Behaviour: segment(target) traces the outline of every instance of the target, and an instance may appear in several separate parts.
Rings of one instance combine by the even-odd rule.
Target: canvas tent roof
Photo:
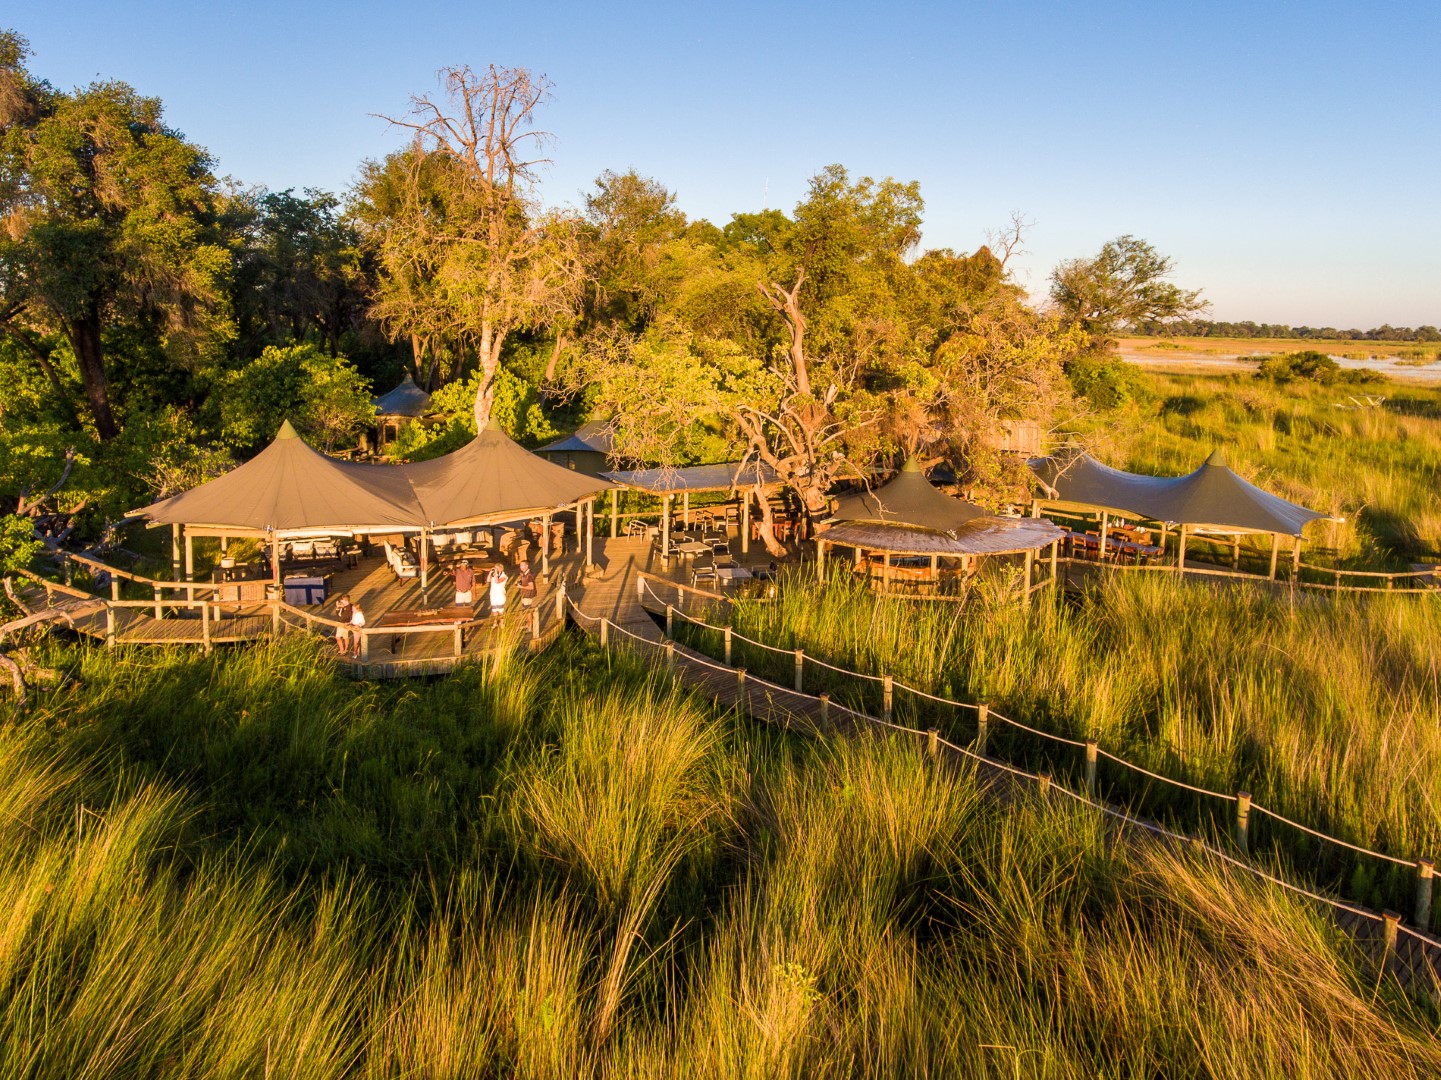
[[[819,539],[865,550],[907,555],[941,555],[954,556],[999,554],[1038,549],[1049,546],[1063,535],[1063,530],[1044,519],[1017,519],[986,516],[971,519],[953,530],[944,532],[913,526],[871,521],[845,521],[834,524],[818,535]]]
[[[385,394],[372,399],[378,416],[417,417],[427,414],[430,410],[431,395],[420,388],[411,376],[407,376],[400,384]]]
[[[734,487],[751,486],[758,482],[765,486],[779,485],[780,479],[770,467],[758,462],[732,462],[667,469],[650,469],[606,472],[602,476],[622,486],[657,494],[730,490]]]
[[[493,423],[462,448],[444,457],[393,467],[404,473],[412,486],[429,524],[466,524],[489,520],[504,520],[503,515],[541,513],[608,489],[611,485],[605,481],[556,465],[522,448]]]
[[[396,468],[338,461],[308,447],[287,420],[274,441],[253,459],[217,478],[139,511],[156,523],[174,523],[265,531],[296,531],[326,526],[357,531],[414,526],[416,514],[414,495],[409,484]]]
[[[250,461],[212,481],[139,511],[154,522],[283,533],[332,529],[359,532],[377,532],[514,519],[563,507],[609,487],[606,483],[553,464],[521,448],[493,425],[456,452],[430,461],[393,466],[338,461],[308,447],[287,421],[271,445]]]
[[[819,535],[822,540],[870,550],[906,554],[968,555],[1005,553],[1046,547],[1060,537],[1063,531],[1047,520],[999,518],[972,504],[951,497],[932,486],[915,460],[909,460],[894,478],[875,490],[840,497],[830,527]]]
[[[1109,468],[1080,451],[1031,460],[1031,467],[1049,493],[1060,501],[1118,510],[1169,523],[1226,528],[1300,536],[1306,524],[1328,516],[1284,500],[1247,482],[1228,467],[1219,449],[1198,470],[1180,477],[1143,476]]]
[[[907,461],[895,477],[879,488],[839,497],[832,519],[836,521],[865,521],[904,525],[944,532],[954,529],[970,521],[987,515],[982,508],[944,494],[930,483],[918,464],[913,459]]]
[[[539,448],[536,453],[591,452],[608,456],[613,448],[613,440],[608,428],[608,422],[601,420],[591,420],[572,433]]]

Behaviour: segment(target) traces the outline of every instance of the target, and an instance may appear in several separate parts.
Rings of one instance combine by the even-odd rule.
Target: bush
[[[1121,407],[1146,397],[1146,383],[1139,369],[1114,356],[1081,356],[1068,366],[1067,375],[1076,394],[1098,409],[1113,409]]]
[[[1298,380],[1304,380],[1326,385],[1334,384],[1341,376],[1341,368],[1338,362],[1325,354],[1312,349],[1297,352],[1267,356],[1260,360],[1256,377],[1282,383]]]

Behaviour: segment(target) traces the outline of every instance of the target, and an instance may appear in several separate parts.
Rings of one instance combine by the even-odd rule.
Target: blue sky
[[[454,63],[517,65],[544,72],[556,85],[541,124],[556,136],[542,194],[549,203],[575,203],[600,170],[636,168],[669,186],[688,215],[724,222],[733,211],[794,206],[811,174],[835,161],[860,174],[919,180],[927,203],[925,245],[972,249],[1016,209],[1035,221],[1018,274],[1039,295],[1056,260],[1095,252],[1109,238],[1132,232],[1176,259],[1178,284],[1203,288],[1217,318],[1351,326],[1441,324],[1441,80],[1434,57],[1441,19],[1439,3],[1224,2],[755,4],[277,3],[11,2],[0,20],[31,39],[33,71],[64,87],[117,77],[165,101],[169,121],[216,155],[220,171],[250,185],[345,189],[361,161],[399,146],[400,136],[369,114],[403,112],[409,93],[433,90],[436,69]]]

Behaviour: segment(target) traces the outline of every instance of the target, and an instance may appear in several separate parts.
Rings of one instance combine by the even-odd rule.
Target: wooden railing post
[[[977,704],[977,724],[978,728],[975,746],[975,752],[982,756],[986,755],[988,736],[988,717],[989,711],[987,703]]]
[[[744,718],[747,714],[746,669],[740,666],[736,669],[737,683],[737,710],[740,717]]]
[[[155,618],[158,620],[163,617],[162,602],[162,593],[158,584],[153,587],[153,593],[155,604]]]
[[[794,651],[794,688],[797,693],[803,693],[803,680],[804,650],[797,647]]]
[[[665,634],[667,639],[673,639],[674,635],[674,605],[667,603],[665,611]]]
[[[539,608],[531,608],[531,631],[533,640],[539,641],[541,634],[541,614]]]
[[[1091,798],[1095,797],[1098,754],[1098,743],[1093,740],[1088,740],[1085,745],[1085,784],[1087,796]]]
[[[732,665],[732,628],[728,626],[723,629],[724,649],[724,661],[727,667]]]
[[[558,583],[555,603],[557,619],[563,623],[565,615],[566,592],[564,580]]]
[[[1395,952],[1397,942],[1399,925],[1401,917],[1399,913],[1389,910],[1384,910],[1382,914],[1383,922],[1383,946],[1385,954],[1382,960],[1383,967],[1389,955]]]
[[[106,605],[106,648],[113,648],[116,640],[116,629],[115,610],[112,606]]]
[[[462,626],[456,625],[453,631],[453,656],[458,659],[463,654],[463,630]]]
[[[359,659],[363,662],[368,662],[369,650],[370,630],[366,627],[361,627],[359,633],[360,633],[359,650]]]
[[[1415,924],[1424,931],[1429,931],[1431,918],[1434,863],[1431,859],[1423,858],[1417,861],[1418,878],[1415,917]]]
[[[202,603],[201,607],[202,625],[202,639],[203,649],[206,654],[210,653],[212,648],[211,641],[210,610],[210,603]]]
[[[940,750],[939,733],[938,729],[934,728],[927,729],[927,749],[930,756],[933,760],[938,759]]]
[[[1048,772],[1041,772],[1037,774],[1038,788],[1038,794],[1043,801],[1047,800],[1050,794],[1051,776]]]
[[[669,674],[673,675],[675,670],[675,659],[676,651],[674,641],[669,640],[665,643],[666,661],[666,669]]]
[[[821,693],[818,698],[820,707],[821,724],[823,731],[827,734],[831,732],[830,719],[830,697],[828,693]]]
[[[609,631],[610,621],[608,617],[602,615],[599,625],[599,638],[602,648],[608,647],[609,643]]]
[[[271,601],[272,607],[272,638],[278,638],[281,630],[281,602],[278,598]]]
[[[883,718],[887,723],[892,722],[893,714],[893,677],[885,674],[882,678],[883,690]]]
[[[1249,835],[1249,816],[1252,796],[1250,792],[1240,791],[1236,797],[1235,841],[1242,854],[1248,853]]]
[[[111,574],[110,587],[111,599],[114,601],[119,601],[121,597],[120,594],[120,579],[116,574]]]

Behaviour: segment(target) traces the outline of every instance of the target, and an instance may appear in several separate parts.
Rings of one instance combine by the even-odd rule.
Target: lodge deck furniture
[[[474,608],[465,606],[449,605],[430,609],[408,610],[394,610],[383,613],[370,626],[376,629],[407,627],[424,627],[435,626],[438,631],[443,630],[449,632],[453,627],[474,620]],[[390,652],[396,656],[402,656],[404,639],[410,635],[394,634],[391,638]]]

